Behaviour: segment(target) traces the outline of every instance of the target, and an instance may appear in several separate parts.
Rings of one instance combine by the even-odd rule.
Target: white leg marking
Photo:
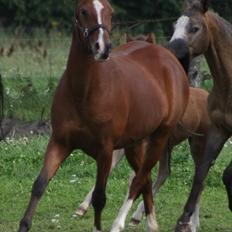
[[[111,166],[111,168],[110,172],[114,169],[122,158],[124,154],[124,150],[122,149],[118,150],[115,150],[113,153],[113,158]]]
[[[104,38],[103,40],[104,32],[102,28],[100,28],[99,31],[98,39],[97,41],[99,44],[99,48],[98,55],[96,55],[96,59],[100,58],[100,54],[104,52],[105,47]],[[97,18],[98,24],[102,24],[102,17],[101,13],[104,8],[104,7],[100,1],[98,0],[93,0],[93,4],[97,14]]]
[[[120,210],[118,215],[114,222],[110,232],[120,232],[123,228],[124,230],[125,222],[126,218],[133,204],[133,200],[131,199],[124,202],[124,203]]]
[[[176,39],[184,39],[186,38],[186,34],[187,26],[190,20],[191,19],[187,16],[181,16],[177,21],[177,25],[176,23],[174,33],[173,35],[170,41],[170,42]]]
[[[136,225],[140,223],[144,214],[144,205],[143,201],[141,201],[138,206],[136,210],[133,214],[132,217],[132,221],[130,225]]]
[[[93,187],[86,197],[84,201],[80,204],[79,208],[76,210],[76,214],[80,216],[83,216],[85,214],[89,207],[91,203],[92,199],[92,195],[95,187]]]
[[[199,206],[199,202],[196,206],[196,208],[193,214],[190,219],[191,232],[196,232],[198,227],[200,226],[199,213],[200,208]]]
[[[158,232],[159,230],[159,229],[156,218],[155,212],[153,211],[154,212],[148,215],[147,216],[147,231],[150,232]]]
[[[93,232],[102,232],[98,230],[97,231],[96,227],[94,227]]]
[[[80,216],[83,216],[87,211],[90,206],[92,199],[92,195],[95,187],[95,185],[87,195],[85,198],[85,199],[80,205],[76,211],[76,214]],[[113,155],[113,159],[111,167],[111,171],[112,171],[121,159],[122,158],[124,154],[124,150],[122,149],[120,150],[118,150],[114,151]]]

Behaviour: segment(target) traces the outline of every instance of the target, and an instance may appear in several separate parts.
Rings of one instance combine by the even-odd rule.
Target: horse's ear
[[[133,39],[130,35],[126,33],[126,42],[130,42],[134,40]]]
[[[210,4],[210,0],[185,0],[183,9],[185,12],[192,11],[199,11],[204,14],[205,13],[208,11]]]
[[[156,38],[154,33],[149,33],[147,37],[146,41],[150,43],[156,44]]]
[[[208,11],[210,4],[211,1],[209,0],[202,0],[200,1],[201,3],[201,8],[203,13],[206,13]]]

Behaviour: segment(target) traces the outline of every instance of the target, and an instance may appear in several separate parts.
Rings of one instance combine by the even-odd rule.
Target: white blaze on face
[[[176,39],[185,39],[187,34],[186,32],[188,23],[189,23],[190,19],[188,16],[181,16],[177,21],[175,28],[174,34],[173,35],[170,41],[172,41]]]
[[[102,13],[101,15],[102,9],[104,9],[104,7],[100,1],[98,0],[93,0],[93,4],[96,11],[97,15],[98,24],[102,24]],[[99,44],[99,53],[103,53],[104,51],[104,42],[103,38],[104,32],[102,28],[100,28],[99,31],[98,39],[97,41]]]

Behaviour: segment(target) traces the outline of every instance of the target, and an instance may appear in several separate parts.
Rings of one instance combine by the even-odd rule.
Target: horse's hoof
[[[31,222],[30,221],[26,219],[22,219],[19,226],[18,232],[28,232],[30,230],[31,226]]]
[[[129,224],[131,226],[135,226],[139,225],[141,221],[134,218],[132,218]]]
[[[193,230],[192,229],[191,225],[187,223],[183,223],[179,222],[178,223],[175,229],[175,232],[196,232],[196,229],[195,231]]]
[[[124,228],[125,227],[123,223],[119,223],[117,222],[115,223],[114,223],[110,231],[111,232],[121,232]]]
[[[24,226],[20,226],[19,230],[17,231],[20,232],[28,232],[29,231],[28,227]]]
[[[76,210],[75,214],[81,217],[83,217],[87,212],[87,210],[85,208],[81,207],[80,207]]]

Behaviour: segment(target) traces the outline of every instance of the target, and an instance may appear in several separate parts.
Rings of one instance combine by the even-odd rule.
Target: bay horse
[[[177,21],[174,33],[171,39],[170,43],[174,48],[176,43],[190,49],[190,55],[193,57],[204,54],[210,69],[213,79],[213,87],[208,99],[208,110],[210,119],[212,123],[208,135],[203,159],[195,175],[191,191],[183,213],[179,219],[176,228],[176,232],[196,231],[196,228],[192,229],[191,230],[190,219],[197,207],[197,202],[199,202],[201,193],[203,189],[203,184],[210,168],[216,160],[225,143],[232,134],[232,101],[231,103],[232,90],[232,26],[229,22],[222,18],[217,14],[209,10],[210,2],[209,0],[192,0],[185,3],[183,14]],[[232,211],[232,161],[224,172],[223,179],[227,192],[230,210]]]
[[[40,200],[48,184],[64,161],[74,149],[80,149],[96,160],[97,168],[97,175],[95,187],[92,196],[92,203],[94,210],[94,232],[102,231],[101,220],[101,214],[106,202],[105,190],[112,161],[113,149],[125,148],[126,157],[136,174],[131,185],[128,198],[110,232],[117,232],[123,229],[126,216],[136,197],[143,193],[149,232],[158,232],[158,227],[153,206],[151,177],[150,173],[152,168],[160,158],[166,145],[171,132],[184,113],[188,101],[189,91],[187,77],[182,67],[174,55],[164,48],[141,41],[135,41],[116,48],[111,52],[110,33],[113,10],[108,0],[80,0],[76,10],[75,29],[73,33],[72,42],[66,69],[57,88],[54,98],[51,113],[52,134],[48,144],[43,166],[39,175],[33,185],[31,196],[27,209],[20,223],[18,232],[24,232],[30,229],[33,215]],[[149,138],[148,146],[141,166],[140,154],[143,149],[143,138]]]
[[[159,169],[157,179],[153,184],[153,198],[155,196],[161,186],[163,185],[170,174],[171,171],[170,166],[170,159],[173,148],[185,140],[188,139],[191,151],[191,154],[195,163],[195,168],[196,170],[201,162],[201,160],[204,152],[206,141],[207,136],[210,125],[210,120],[208,114],[207,104],[208,92],[202,89],[198,88],[192,88],[191,86],[190,91],[189,100],[184,114],[181,120],[181,126],[177,125],[175,129],[171,134],[168,144],[168,149],[165,150],[164,153],[159,161]],[[94,189],[94,186],[91,191],[87,195],[76,211],[76,215],[82,216],[86,213],[88,209],[91,204],[92,193]],[[145,210],[143,202],[140,202],[136,210],[132,216],[131,224],[136,225],[140,223],[142,219]],[[156,41],[152,38],[156,38],[150,34],[146,35],[133,37],[127,35],[127,43],[136,40],[141,40],[145,41],[149,43],[156,43]],[[119,151],[115,151],[114,158],[112,162],[111,171],[114,169],[123,156],[125,151],[120,150]],[[192,225],[198,224],[199,218],[198,210],[191,218]]]

